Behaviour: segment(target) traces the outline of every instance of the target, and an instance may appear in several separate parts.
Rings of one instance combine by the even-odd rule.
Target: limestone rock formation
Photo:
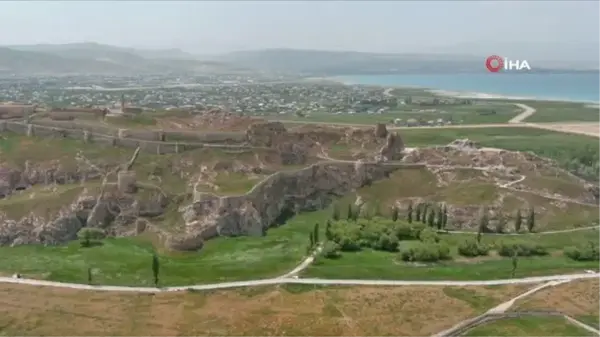
[[[386,142],[379,152],[379,156],[380,160],[384,161],[401,160],[403,157],[403,153],[405,148],[403,142],[401,138],[398,134],[394,133],[389,133],[386,138]]]
[[[343,195],[353,190],[385,177],[396,168],[393,167],[359,161],[355,164],[349,163],[319,163],[297,171],[276,173],[255,187],[247,195],[219,197],[211,194],[198,193],[194,203],[181,209],[183,218],[186,223],[186,233],[175,240],[171,240],[171,248],[176,249],[185,246],[188,250],[201,247],[202,241],[218,235],[234,236],[239,235],[261,235],[270,227],[276,225],[297,212],[320,209],[330,203],[333,197]]]

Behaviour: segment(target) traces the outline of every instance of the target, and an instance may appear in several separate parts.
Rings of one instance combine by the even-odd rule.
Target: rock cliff
[[[280,224],[287,218],[301,211],[316,210],[329,204],[334,197],[342,196],[350,191],[386,177],[393,171],[395,167],[359,161],[355,163],[318,163],[300,170],[288,172],[279,172],[270,176],[257,185],[245,195],[221,197],[205,193],[197,193],[192,204],[180,209],[186,225],[185,233],[167,239],[167,246],[172,249],[183,250],[191,250],[200,248],[204,240],[220,235],[230,236],[245,235],[263,235],[268,228]]]

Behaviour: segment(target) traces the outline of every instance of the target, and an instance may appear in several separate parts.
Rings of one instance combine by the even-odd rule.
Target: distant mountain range
[[[486,72],[485,63],[486,56],[463,55],[438,53],[416,54],[418,53],[392,54],[305,50],[283,49],[268,49],[265,50],[233,52],[219,57],[218,59],[228,63],[250,68],[301,73],[312,75],[350,75],[373,74],[441,74]],[[581,70],[562,69],[558,66],[547,63],[530,63],[533,72],[554,72],[589,71]],[[590,69],[597,72],[597,69]]]
[[[222,73],[243,71],[244,70],[218,61],[206,60],[200,60],[195,56],[177,49],[155,50],[144,50],[118,47],[93,43],[74,43],[57,45],[47,44],[10,46],[0,47],[0,73],[33,74],[122,74],[120,75],[151,73]]]
[[[284,49],[271,49],[233,52],[210,57],[194,55],[178,49],[149,50],[119,47],[94,43],[74,43],[57,45],[48,44],[8,46],[0,47],[0,73],[35,74],[103,74],[188,73],[219,73],[262,72],[296,74],[308,76],[326,76],[372,74],[404,74],[408,73],[423,74],[444,74],[485,71],[485,56],[444,54],[440,53],[416,54],[391,54],[356,52]],[[536,64],[532,64],[535,72],[556,71],[556,67],[541,68]]]

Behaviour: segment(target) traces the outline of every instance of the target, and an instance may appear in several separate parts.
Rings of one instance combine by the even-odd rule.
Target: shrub
[[[386,251],[393,252],[397,251],[399,243],[398,238],[394,235],[386,234],[382,234],[379,238],[379,239],[375,247],[373,247],[374,249]]]
[[[540,256],[547,255],[548,253],[545,247],[537,244],[526,242],[513,242],[511,243],[501,243],[500,247],[498,252],[500,256],[508,257],[512,256],[516,253],[517,256]]]
[[[401,251],[400,256],[403,261],[414,262],[435,262],[441,260],[450,259],[450,249],[445,244],[435,243],[420,243],[407,249]]]
[[[360,251],[361,250],[361,246],[359,240],[356,240],[356,239],[349,236],[344,236],[342,237],[341,237],[338,243],[341,251],[348,252],[356,251]]]
[[[327,241],[324,245],[324,246],[321,252],[321,256],[328,259],[335,259],[340,257],[341,255],[340,250],[340,246],[336,243],[331,241]]]
[[[598,261],[600,258],[600,253],[598,244],[590,241],[586,244],[583,244],[578,246],[565,248],[563,252],[565,256],[576,261]]]
[[[397,224],[394,228],[394,233],[396,237],[400,240],[418,240],[420,235],[421,231],[427,227],[423,224],[418,222],[413,222],[412,224],[404,223]]]
[[[475,240],[467,240],[458,245],[458,253],[463,256],[468,257],[484,256],[488,254],[490,248],[485,245],[479,243]]]
[[[439,242],[439,236],[436,231],[430,228],[425,228],[419,232],[419,238],[422,242],[429,243],[435,243]]]

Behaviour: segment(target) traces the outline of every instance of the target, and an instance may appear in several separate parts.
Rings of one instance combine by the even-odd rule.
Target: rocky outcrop
[[[383,161],[401,160],[403,158],[404,148],[405,150],[404,144],[401,138],[398,134],[394,133],[389,133],[386,138],[386,142],[379,152],[378,158]]]
[[[31,186],[38,185],[67,184],[81,182],[87,180],[96,179],[100,177],[101,173],[93,169],[71,168],[64,167],[58,162],[54,162],[50,163],[44,167],[33,165],[26,161],[24,167],[20,169],[9,167],[4,167],[0,165],[0,198],[10,195],[13,191],[25,189]]]
[[[72,202],[68,203],[54,214],[48,214],[44,216],[37,215],[32,212],[20,219],[10,219],[5,214],[0,212],[0,245],[40,244],[49,245],[61,244],[76,239],[78,231],[84,227],[93,227],[105,229],[110,235],[117,236],[137,235],[138,229],[137,220],[141,217],[154,217],[162,214],[167,204],[166,197],[158,193],[156,197],[142,200],[134,194],[122,193],[118,191],[116,184],[111,184],[104,198],[98,199],[97,195],[90,195],[86,189]]]
[[[299,212],[319,209],[329,204],[333,199],[372,182],[387,177],[394,167],[360,161],[355,163],[319,163],[297,171],[279,172],[270,176],[257,185],[247,195],[222,197],[205,193],[196,193],[193,204],[180,209],[186,225],[186,232],[167,241],[171,249],[200,249],[204,240],[221,235],[229,236],[248,235],[263,235],[269,227],[283,223],[285,219]]]

